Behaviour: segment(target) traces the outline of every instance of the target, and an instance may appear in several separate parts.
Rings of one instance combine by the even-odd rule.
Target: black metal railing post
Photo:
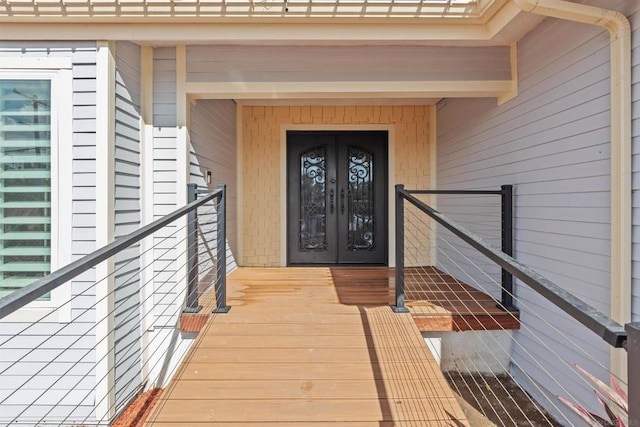
[[[395,242],[396,246],[395,267],[395,305],[392,306],[393,311],[397,313],[408,313],[409,311],[405,304],[404,279],[404,199],[402,193],[405,185],[399,184],[395,186],[395,202],[396,226]]]
[[[627,352],[628,374],[628,400],[629,404],[628,423],[629,426],[640,426],[640,393],[640,322],[630,323],[625,325],[627,336],[626,348]]]
[[[188,272],[187,301],[186,306],[183,310],[184,313],[198,313],[203,308],[198,303],[198,254],[197,231],[197,224],[198,218],[197,209],[194,209],[187,214],[187,233],[188,257],[187,266]],[[188,203],[196,201],[198,192],[197,184],[191,183],[187,185],[187,195]]]
[[[217,243],[216,250],[217,272],[215,287],[216,299],[216,306],[212,313],[227,313],[231,307],[226,305],[226,220],[226,185],[220,183],[216,188],[221,191],[218,198],[217,213]]]
[[[501,185],[501,248],[503,252],[512,257],[513,255],[513,185]],[[501,274],[501,283],[502,287],[500,308],[509,311],[516,310],[513,304],[513,276],[503,268]]]

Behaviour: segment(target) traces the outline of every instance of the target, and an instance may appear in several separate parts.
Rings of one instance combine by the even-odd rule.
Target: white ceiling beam
[[[399,99],[457,97],[497,97],[509,92],[512,88],[512,81],[414,81],[396,82],[392,81],[366,82],[262,82],[186,83],[185,89],[190,98],[195,99],[211,98],[224,99],[335,99],[357,98],[361,99],[394,98]]]
[[[401,23],[384,25],[331,23],[315,24],[311,23],[297,24],[241,23],[178,23],[174,21],[171,25],[145,24],[99,24],[69,23],[72,19],[67,19],[65,23],[38,22],[22,23],[0,19],[0,40],[32,40],[41,39],[43,34],[52,39],[79,40],[107,39],[112,40],[127,40],[142,43],[167,43],[174,44],[178,41],[185,41],[191,43],[246,44],[285,43],[289,45],[304,45],[312,43],[329,44],[362,43],[390,43],[457,42],[476,40],[490,40],[489,33],[484,25],[478,24],[457,25],[439,24],[432,25]]]

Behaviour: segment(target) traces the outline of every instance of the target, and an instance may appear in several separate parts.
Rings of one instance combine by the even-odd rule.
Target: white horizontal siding
[[[95,337],[94,331],[95,317],[92,307],[95,303],[95,275],[92,269],[72,281],[71,324],[41,323],[18,336],[13,335],[24,328],[24,324],[0,324],[0,342],[11,339],[6,345],[0,344],[0,371],[24,356],[24,360],[3,373],[0,383],[0,401],[11,395],[7,403],[0,412],[0,424],[4,424],[23,411],[19,419],[27,424],[33,424],[47,413],[46,420],[54,424],[64,419],[69,423],[93,421],[95,377],[93,373]],[[96,68],[96,48],[93,42],[55,42],[0,42],[0,69],[3,57],[70,57],[73,65],[73,123],[67,124],[73,127],[73,140],[60,143],[73,143],[73,159],[64,159],[60,167],[72,168],[72,225],[71,245],[72,257],[76,259],[95,250],[95,199],[95,176],[96,169],[95,154]],[[65,332],[45,342],[46,335],[63,327]],[[40,368],[44,368],[43,375],[33,376]],[[37,399],[40,403],[29,408],[29,403]]]
[[[178,286],[184,286],[184,278],[179,276],[176,260],[185,254],[179,253],[180,243],[186,234],[186,230],[179,230],[175,222],[154,233],[154,247],[153,251],[154,267],[154,313],[156,325],[172,326],[176,324],[176,305],[180,305],[183,301],[178,301]],[[153,180],[154,184],[153,203],[154,219],[158,219],[178,208],[176,195],[177,187],[177,150],[176,146],[177,132],[176,127],[165,127],[163,128],[154,128],[153,165]]]
[[[116,46],[115,135],[115,222],[115,238],[121,237],[140,228],[140,166],[140,105],[141,55],[139,46],[128,42],[118,42]],[[116,413],[120,412],[128,402],[142,386],[141,310],[140,289],[140,244],[136,244],[128,249],[117,254],[115,258],[114,333],[114,367],[116,407]]]
[[[447,99],[438,104],[438,184],[440,189],[495,189],[504,184],[515,184],[515,252],[518,259],[605,313],[609,312],[610,195],[609,60],[609,37],[606,31],[593,27],[548,19],[523,39],[518,45],[519,79],[519,97],[497,108],[495,99]],[[557,395],[567,396],[568,391],[585,405],[594,407],[593,391],[571,372],[570,365],[577,363],[605,379],[607,373],[597,365],[609,366],[609,347],[590,331],[565,315],[525,285],[516,283],[517,306],[521,311],[522,328],[514,334],[515,340],[512,353],[512,371],[547,408],[556,413]],[[473,204],[452,207],[439,197],[439,208],[453,210],[464,216],[474,213]],[[578,350],[568,342],[569,336],[585,351]]]
[[[228,273],[237,267],[234,255],[237,245],[237,189],[236,106],[235,102],[228,100],[198,100],[191,108],[190,142],[190,182],[206,188],[206,172],[210,170],[212,177],[209,188],[214,188],[219,184],[227,184],[226,198],[227,250],[227,267]],[[211,239],[215,238],[215,234],[210,232],[206,235]]]
[[[205,46],[194,45],[187,48],[187,80],[191,82],[284,82],[327,81],[360,81],[489,80],[507,80],[511,79],[509,48],[504,46],[484,47],[393,46],[223,46],[212,45]]]

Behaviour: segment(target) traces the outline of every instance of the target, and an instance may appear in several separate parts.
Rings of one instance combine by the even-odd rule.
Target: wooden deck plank
[[[393,421],[397,422],[410,421],[434,421],[452,419],[458,411],[458,405],[454,398],[426,399],[395,399],[360,399],[306,400],[296,399],[274,400],[270,399],[262,400],[212,400],[208,399],[170,400],[164,402],[162,414],[156,419],[161,422],[183,422],[197,414],[199,420],[207,422],[282,422],[311,421],[320,422]]]
[[[253,380],[337,380],[343,379],[358,380],[372,380],[388,378],[384,375],[392,372],[393,378],[402,379],[420,378],[438,380],[442,376],[441,372],[431,369],[424,369],[407,362],[383,362],[373,365],[365,359],[365,363],[247,363],[187,363],[181,377],[185,380],[215,380],[219,379],[226,380]]]
[[[323,363],[327,364],[342,363],[365,363],[370,364],[370,358],[373,357],[380,361],[399,362],[416,353],[421,348],[403,348],[387,351],[378,351],[374,354],[370,354],[366,345],[359,348],[337,348],[308,347],[304,348],[260,348],[258,352],[253,348],[218,348],[210,352],[199,352],[193,355],[190,361],[196,363],[278,363]]]
[[[201,421],[185,423],[175,422],[165,422],[157,421],[154,425],[160,426],[183,427],[193,427],[194,425],[200,427],[251,427],[267,426],[299,427],[336,427],[336,422],[303,422],[299,421],[291,422],[233,422],[229,423],[223,422],[201,422]],[[397,423],[393,421],[371,421],[369,422],[341,422],[339,426],[350,427],[397,427]],[[457,426],[454,422],[444,423],[439,420],[432,423],[431,425],[440,427]],[[411,426],[422,427],[426,424],[420,420],[416,422],[404,422],[403,426]]]
[[[347,336],[339,337],[327,337],[299,336],[294,339],[290,337],[282,336],[270,337],[262,335],[244,336],[223,336],[221,337],[206,335],[199,345],[203,348],[211,349],[218,348],[253,348],[257,349],[268,348],[290,349],[293,348],[346,348],[350,349],[359,348],[367,348],[367,342],[365,337],[351,337]],[[259,326],[256,326],[255,334],[259,334]]]
[[[222,316],[215,322],[218,324],[262,324],[266,320],[271,324],[316,324],[320,325],[339,324],[361,324],[360,314],[357,310],[345,313],[339,313],[333,314],[317,312],[303,311],[290,312],[286,311],[273,312],[272,309],[270,313],[265,313],[264,319],[258,319],[254,317],[240,316]]]
[[[336,380],[315,380],[311,381],[298,379],[276,381],[248,379],[250,380],[200,380],[180,381],[174,388],[175,399],[200,399],[202,396],[223,395],[227,400],[296,399],[352,399],[356,396],[362,399],[380,399],[392,396],[386,389],[392,390],[401,387],[410,387],[413,391],[411,396],[415,398],[450,397],[450,388],[444,383],[433,383],[433,388],[427,390],[420,386],[422,379],[413,379],[400,381],[396,384],[389,380],[357,380],[340,379]]]
[[[260,326],[260,333],[269,336],[311,335],[318,336],[332,336],[353,335],[358,336],[363,335],[370,335],[372,332],[364,325],[356,323],[358,319],[354,319],[354,323],[330,324],[322,324],[306,323],[298,324],[294,323],[264,324]],[[239,323],[231,323],[221,324],[215,323],[210,326],[210,333],[220,336],[229,335],[238,335],[242,336],[254,334],[256,329],[255,324]]]

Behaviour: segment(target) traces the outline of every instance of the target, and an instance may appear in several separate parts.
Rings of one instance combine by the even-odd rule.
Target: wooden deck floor
[[[468,424],[447,383],[427,348],[410,314],[394,314],[387,305],[390,291],[381,278],[377,288],[371,282],[356,284],[348,269],[310,268],[255,269],[241,268],[230,275],[228,285],[231,310],[228,314],[211,316],[146,425],[192,426],[197,425],[277,425],[414,426],[464,426]]]

